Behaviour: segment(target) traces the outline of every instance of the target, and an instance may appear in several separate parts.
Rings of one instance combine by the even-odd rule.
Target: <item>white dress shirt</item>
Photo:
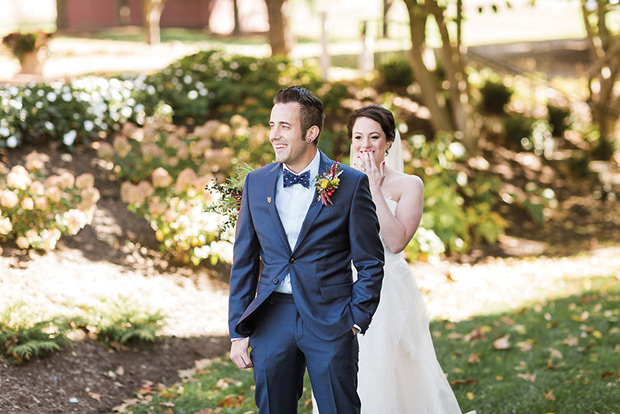
[[[310,172],[310,184],[308,190],[300,184],[294,184],[286,188],[283,185],[283,175],[281,172],[276,187],[276,198],[275,203],[279,216],[287,237],[291,250],[295,248],[301,229],[304,220],[307,214],[309,208],[316,194],[315,183],[319,171],[320,161],[320,154],[318,149],[314,158],[306,168],[298,173]],[[290,274],[287,274],[275,290],[277,292],[291,294],[292,290]],[[294,173],[284,163],[283,167]]]

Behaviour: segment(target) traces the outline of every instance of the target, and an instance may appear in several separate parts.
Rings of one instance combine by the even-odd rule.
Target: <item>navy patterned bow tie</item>
[[[283,171],[283,182],[284,188],[288,187],[294,184],[298,183],[305,187],[305,188],[309,188],[310,183],[309,180],[310,176],[310,172],[308,171],[298,175],[295,174],[285,168]]]

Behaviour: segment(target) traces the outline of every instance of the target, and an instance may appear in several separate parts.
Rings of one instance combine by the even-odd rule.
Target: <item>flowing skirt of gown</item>
[[[430,332],[428,312],[421,293],[406,261],[399,255],[392,254],[385,246],[385,259],[384,278],[379,305],[367,333],[359,337],[360,350],[359,357],[358,392],[362,402],[362,414],[462,414],[458,403],[437,359]]]
[[[359,337],[360,350],[359,357],[358,392],[362,402],[362,414],[461,414],[460,407],[437,359],[430,332],[428,311],[420,291],[407,263],[400,255],[392,253],[384,243],[385,258],[384,277],[379,306],[365,335]],[[390,209],[394,211],[397,204],[394,200],[387,199]]]

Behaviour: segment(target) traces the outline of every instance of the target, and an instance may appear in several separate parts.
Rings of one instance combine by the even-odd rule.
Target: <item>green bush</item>
[[[465,150],[461,144],[448,134],[438,134],[432,142],[427,142],[423,136],[414,136],[412,142],[412,159],[418,160],[410,169],[407,165],[407,172],[420,176],[424,183],[424,212],[417,235],[406,248],[406,253],[411,257],[415,257],[421,252],[427,254],[431,249],[436,254],[442,250],[449,252],[461,252],[466,250],[470,244],[484,242],[493,243],[504,230],[507,224],[493,209],[498,201],[499,182],[496,178],[480,176],[470,181],[466,174],[457,170],[455,161],[461,157]],[[437,241],[429,231],[436,235],[443,245],[443,250],[439,247]]]
[[[153,342],[157,339],[163,324],[163,315],[158,311],[154,311],[123,297],[116,301],[101,300],[101,304],[97,306],[78,306],[80,313],[73,315],[41,315],[23,303],[14,303],[6,307],[0,314],[0,352],[12,362],[19,363],[26,362],[32,358],[61,350],[69,341],[68,336],[71,332],[81,330],[86,331],[98,340],[114,345],[113,343],[135,346]]]
[[[571,112],[569,108],[557,106],[550,104],[547,105],[548,115],[548,122],[551,127],[551,131],[554,136],[562,136],[566,130],[570,129],[571,120],[570,120]]]
[[[0,346],[4,355],[8,357],[10,361],[20,363],[28,360],[33,357],[60,350],[68,341],[66,335],[70,329],[69,324],[62,318],[54,318],[43,320],[37,320],[32,312],[22,303],[16,303],[6,308],[0,315]]]
[[[606,137],[600,137],[595,143],[592,151],[591,152],[592,158],[598,160],[609,161],[612,157],[617,148],[617,144],[613,140],[612,138]]]
[[[492,114],[500,114],[504,113],[504,106],[509,103],[513,93],[513,91],[501,81],[486,80],[480,91],[481,95],[482,95],[481,106],[482,111]]]
[[[319,90],[323,84],[317,67],[279,57],[273,58],[259,58],[235,55],[228,55],[216,50],[209,50],[182,58],[161,71],[149,76],[145,82],[155,88],[155,97],[172,107],[174,123],[201,124],[210,119],[217,119],[226,121],[236,114],[242,113],[251,124],[266,123],[273,103],[273,98],[277,92],[285,86],[302,85],[315,92]],[[152,100],[154,95],[144,96],[145,89],[135,95],[139,102]]]
[[[143,122],[146,115],[144,104],[138,102],[131,96],[139,93],[143,101],[152,107],[157,107],[157,102],[153,97],[154,89],[144,83],[145,75],[124,79],[96,77],[92,76],[77,79],[71,82],[57,81],[50,83],[32,83],[20,86],[0,87],[0,148],[13,148],[29,143],[56,142],[69,149],[82,143],[86,144],[106,136],[127,121]],[[137,92],[143,87],[144,92]]]
[[[533,118],[526,117],[520,114],[504,116],[502,120],[504,129],[504,144],[506,147],[516,151],[522,151],[524,143],[528,143],[531,141],[532,129],[534,122]]]
[[[131,301],[128,297],[123,297],[118,300],[113,302],[102,301],[102,307],[98,309],[92,309],[89,319],[89,325],[96,327],[96,331],[97,339],[110,344],[115,343],[123,345],[136,345],[154,342],[157,338],[163,323],[163,316],[160,311],[153,311],[145,308],[139,304]]]
[[[380,64],[377,68],[381,85],[388,89],[395,88],[405,88],[412,84],[414,80],[413,71],[409,60],[403,57],[394,57],[389,60]]]

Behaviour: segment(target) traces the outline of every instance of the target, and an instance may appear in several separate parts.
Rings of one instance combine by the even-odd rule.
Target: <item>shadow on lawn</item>
[[[553,297],[502,313],[476,316],[462,322],[434,321],[431,325],[438,357],[453,387],[463,412],[475,410],[479,413],[553,413],[572,414],[617,412],[620,371],[617,361],[620,350],[620,331],[618,327],[620,294],[620,281],[613,277],[592,279],[568,280]],[[126,408],[120,412],[147,413],[166,413],[171,407],[175,413],[255,413],[252,371],[240,371],[224,356],[196,366],[183,383],[142,397],[141,402]],[[306,375],[305,390],[299,404],[299,413],[312,413],[310,401],[310,385]]]

